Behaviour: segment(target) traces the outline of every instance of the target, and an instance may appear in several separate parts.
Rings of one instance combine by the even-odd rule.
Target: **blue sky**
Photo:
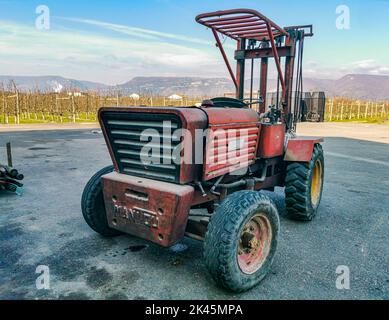
[[[229,77],[215,45],[211,32],[193,20],[197,14],[214,10],[237,8],[250,8],[258,10],[280,25],[314,24],[315,37],[307,39],[305,46],[305,76],[321,78],[336,78],[349,73],[364,73],[389,75],[389,43],[387,36],[389,25],[389,0],[338,0],[318,1],[310,0],[247,1],[157,0],[129,1],[44,0],[38,1],[28,0],[0,1],[0,74],[17,75],[59,75],[67,77],[113,84],[125,82],[135,76],[190,76]],[[337,16],[335,11],[338,5],[347,5],[350,9],[351,26],[349,30],[338,30],[335,23]],[[35,26],[37,15],[35,11],[38,5],[46,5],[50,10],[50,30],[37,30]],[[226,40],[227,48],[232,47],[234,41]]]

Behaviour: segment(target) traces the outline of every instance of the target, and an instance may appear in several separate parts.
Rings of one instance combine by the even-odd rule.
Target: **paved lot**
[[[110,162],[102,136],[92,132],[91,128],[80,130],[6,132],[0,132],[0,146],[7,140],[13,141],[15,163],[26,176],[24,197],[0,194],[0,299],[231,299],[389,299],[389,131],[387,126],[344,125],[340,124],[320,125],[302,125],[301,133],[312,135],[321,134],[331,137],[326,140],[326,177],[323,201],[317,218],[312,223],[300,223],[281,218],[281,235],[278,252],[271,273],[259,286],[244,294],[230,294],[214,286],[202,263],[202,243],[186,238],[183,243],[189,247],[185,252],[174,252],[129,236],[105,239],[94,233],[83,221],[80,209],[80,198],[84,185],[93,173]],[[336,285],[336,268],[340,265],[349,266],[351,274],[350,290],[337,290]],[[47,265],[50,269],[50,290],[36,290],[37,265]],[[281,214],[285,214],[282,189],[273,195]],[[0,148],[0,158],[5,159],[4,148]]]

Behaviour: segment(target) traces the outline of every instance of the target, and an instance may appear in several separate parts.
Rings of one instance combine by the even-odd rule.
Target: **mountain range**
[[[142,94],[166,96],[173,94],[177,94],[191,96],[219,96],[225,93],[235,91],[231,79],[225,78],[178,77],[136,77],[125,83],[115,86],[111,86],[96,82],[78,80],[66,78],[58,76],[0,76],[0,89],[2,82],[5,87],[9,87],[11,79],[15,82],[19,90],[23,92],[38,90],[45,92],[78,91],[92,91],[113,92],[119,89],[122,94],[130,94],[135,93]],[[326,79],[304,78],[304,91],[325,91],[328,97],[337,96],[342,96],[355,99],[378,100],[382,100],[389,99],[389,76],[384,76],[360,74],[350,74],[338,79]],[[274,91],[276,87],[276,80],[269,80],[269,91]],[[254,83],[254,87],[258,88],[258,79]],[[247,81],[246,89],[250,88]]]

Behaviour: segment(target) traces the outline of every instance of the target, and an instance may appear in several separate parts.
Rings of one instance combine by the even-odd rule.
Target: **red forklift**
[[[82,197],[82,213],[89,226],[104,237],[128,234],[153,242],[163,247],[171,247],[187,236],[204,242],[204,263],[218,285],[235,292],[242,292],[255,286],[269,273],[276,250],[280,227],[279,214],[274,202],[260,190],[274,191],[275,187],[284,187],[287,213],[290,218],[305,221],[312,220],[316,214],[322,197],[324,173],[324,156],[320,138],[298,137],[295,132],[297,123],[301,117],[302,67],[304,39],[313,35],[312,25],[281,27],[255,10],[238,9],[200,14],[195,20],[212,31],[236,90],[236,98],[220,97],[204,101],[201,106],[183,107],[104,107],[99,110],[99,120],[113,164],[97,172],[86,185]],[[268,105],[266,99],[268,83],[268,65],[273,59],[277,72],[277,97],[275,105]],[[223,46],[221,36],[236,40],[236,74],[233,70]],[[259,77],[259,89],[254,88],[254,77]],[[244,89],[249,77],[249,90]]]

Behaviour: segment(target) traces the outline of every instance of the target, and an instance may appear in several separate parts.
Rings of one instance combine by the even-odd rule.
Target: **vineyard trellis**
[[[122,95],[120,91],[116,90],[112,92],[105,93],[101,92],[80,92],[77,90],[69,90],[60,93],[44,92],[37,90],[27,92],[23,92],[19,90],[14,82],[10,82],[7,87],[0,83],[0,96],[2,100],[2,104],[0,118],[0,123],[5,124],[14,124],[40,122],[69,123],[81,122],[96,121],[99,108],[103,106],[173,106],[190,106],[202,101],[202,97],[187,97],[183,96],[182,99],[176,100],[158,96],[146,95],[136,95],[136,98],[130,96]]]
[[[179,100],[170,99],[166,97],[156,96],[149,94],[123,95],[118,89],[111,92],[80,92],[76,90],[67,90],[61,93],[45,92],[38,90],[31,90],[27,92],[18,89],[14,81],[10,81],[7,86],[0,82],[0,100],[2,98],[0,120],[0,124],[13,124],[43,122],[63,123],[88,122],[93,122],[97,120],[97,113],[100,107],[105,106],[173,106],[192,106],[209,97],[188,97],[184,96]],[[389,101],[384,101],[380,102],[376,101],[355,100],[344,98],[331,98],[326,101],[325,121],[352,121],[376,119],[389,119]]]
[[[343,98],[332,98],[327,100],[326,106],[325,121],[341,121],[352,120],[356,121],[360,120],[383,119],[389,119],[389,101],[377,101],[355,100]]]

